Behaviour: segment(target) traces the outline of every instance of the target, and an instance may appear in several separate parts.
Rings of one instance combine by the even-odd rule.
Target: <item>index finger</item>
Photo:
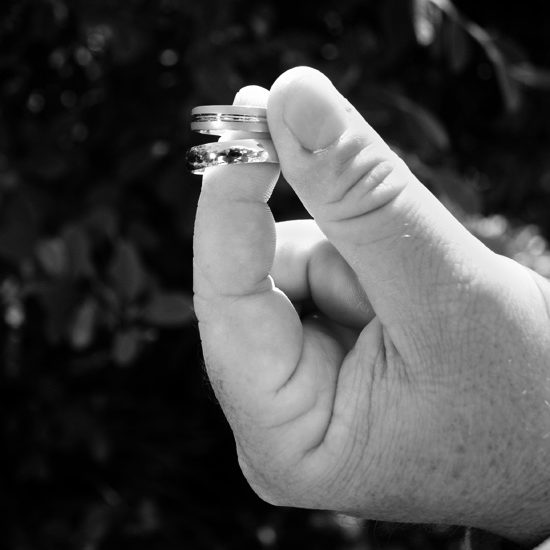
[[[338,373],[347,349],[341,338],[341,333],[335,334],[320,320],[306,320],[303,324],[288,297],[275,287],[269,274],[274,262],[276,240],[275,221],[266,203],[278,177],[278,168],[268,164],[234,165],[214,167],[205,174],[195,225],[194,262],[195,310],[198,318],[206,366],[211,383],[234,432],[241,464],[251,483],[259,483],[252,473],[266,469],[275,475],[298,463],[311,475],[306,457],[314,457],[310,450],[319,448],[331,421]],[[268,92],[255,87],[246,89],[236,97],[241,102],[265,105]]]
[[[270,163],[213,167],[205,172],[196,216],[194,242],[194,275],[195,309],[199,322],[205,360],[212,386],[229,416],[237,404],[245,401],[248,408],[255,409],[254,400],[263,401],[262,389],[269,391],[283,384],[298,361],[302,343],[302,330],[299,318],[287,297],[275,288],[269,274],[274,260],[276,236],[274,219],[267,205],[267,201],[279,176],[278,166]],[[266,106],[268,91],[255,86],[245,88],[236,96],[235,103],[260,106]]]

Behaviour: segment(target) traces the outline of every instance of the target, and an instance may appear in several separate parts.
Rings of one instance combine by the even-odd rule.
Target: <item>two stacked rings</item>
[[[229,132],[237,132],[247,138],[228,141],[220,141],[190,148],[186,157],[187,167],[193,174],[202,174],[208,167],[232,164],[255,163],[278,163],[277,155],[270,137],[265,108],[246,106],[224,105],[195,106],[191,113],[191,130],[206,134],[215,135],[223,137]]]

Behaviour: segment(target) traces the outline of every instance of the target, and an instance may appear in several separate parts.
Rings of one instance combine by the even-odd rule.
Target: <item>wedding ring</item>
[[[194,107],[191,112],[191,130],[206,134],[218,135],[222,135],[227,131],[233,131],[248,132],[256,134],[264,134],[266,138],[269,134],[265,108],[249,106],[223,105],[209,105]]]
[[[238,132],[245,138],[228,141],[222,141],[200,145],[190,148],[186,156],[187,167],[193,174],[203,174],[206,168],[223,165],[254,163],[278,163],[278,157],[270,137],[265,108],[251,106],[229,105],[207,105],[193,108],[191,112],[191,129],[204,134],[224,136],[228,133]]]
[[[187,167],[193,174],[203,174],[206,168],[215,166],[235,164],[254,163],[278,163],[278,157],[272,142],[268,140],[252,139],[240,139],[242,140],[223,141],[205,144],[192,147],[187,153],[186,158]]]

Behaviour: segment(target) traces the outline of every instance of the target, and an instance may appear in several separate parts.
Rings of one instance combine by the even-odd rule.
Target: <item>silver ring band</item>
[[[187,152],[186,159],[187,167],[193,174],[203,174],[206,169],[210,167],[233,164],[256,163],[278,163],[278,157],[272,142],[270,140],[248,139],[225,141],[210,143],[193,147]]]
[[[256,137],[269,139],[270,135],[266,125],[262,124],[247,122],[246,123],[238,122],[215,121],[205,122],[191,122],[191,130],[204,134],[220,136],[224,135],[227,131],[232,131],[248,133],[252,134]]]
[[[266,119],[266,109],[262,107],[243,105],[204,105],[195,107],[191,111],[191,116],[211,113],[212,114],[219,114],[234,115],[259,119]]]
[[[191,130],[207,134],[221,135],[227,131],[239,131],[263,134],[268,135],[269,131],[266,115],[266,108],[248,106],[222,105],[209,105],[194,107],[191,112]]]

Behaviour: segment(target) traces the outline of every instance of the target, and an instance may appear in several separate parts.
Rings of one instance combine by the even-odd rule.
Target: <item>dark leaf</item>
[[[61,277],[67,273],[69,266],[69,257],[67,247],[65,241],[60,238],[53,238],[51,239],[43,240],[38,243],[36,249],[36,255],[39,263],[45,273],[51,277]]]
[[[81,227],[76,225],[71,225],[63,233],[63,237],[68,256],[71,275],[74,277],[89,277],[93,275],[95,270],[91,261],[91,254],[89,238],[85,231]]]
[[[493,67],[496,76],[503,100],[505,108],[508,112],[516,112],[520,107],[522,103],[522,94],[518,83],[511,78],[508,67],[508,63],[504,53],[495,40],[485,29],[474,23],[466,20],[459,16],[465,30],[480,44]]]
[[[75,308],[79,299],[79,294],[73,285],[67,281],[58,279],[56,282],[41,290],[38,294],[38,299],[41,302],[46,314],[46,321],[44,325],[44,329],[49,340],[53,344],[57,344],[67,336],[71,329]]]
[[[518,83],[512,79],[509,73],[506,61],[501,52],[487,34],[487,39],[482,44],[488,57],[492,62],[502,95],[506,110],[510,112],[515,112],[520,108],[522,100],[520,89]]]
[[[415,30],[411,25],[411,7],[408,2],[403,2],[403,0],[386,0],[381,4],[380,13],[386,39],[384,53],[390,63],[402,55],[406,55],[411,46],[415,44]]]
[[[84,222],[86,228],[89,232],[93,239],[104,239],[115,240],[118,230],[118,224],[116,214],[113,210],[105,206],[101,206],[91,212]]]
[[[522,97],[518,84],[512,80],[508,71],[507,60],[503,49],[499,47],[497,40],[490,35],[484,28],[464,17],[456,8],[450,0],[429,0],[438,6],[449,18],[453,22],[458,25],[481,45],[493,66],[502,96],[505,108],[509,112],[515,112],[520,108],[522,101]]]
[[[69,332],[70,341],[74,349],[81,350],[86,348],[92,343],[97,313],[97,304],[94,299],[88,298],[78,307],[72,326]]]
[[[413,0],[413,25],[416,38],[419,44],[423,46],[430,46],[434,41],[440,28],[442,20],[442,13],[439,7],[436,6],[432,0]]]
[[[525,86],[542,90],[550,90],[550,70],[543,69],[534,66],[527,62],[516,64],[509,66],[509,76],[515,81]]]
[[[142,316],[145,321],[154,325],[169,327],[170,326],[176,326],[184,324],[190,321],[193,316],[192,299],[188,296],[183,294],[173,293],[159,293],[154,296],[144,309]]]
[[[449,149],[450,145],[450,141],[447,132],[439,120],[432,113],[418,105],[412,106],[403,111],[408,114],[414,122],[423,138],[428,140],[435,151],[443,152]]]
[[[121,366],[126,366],[132,363],[137,357],[141,347],[142,340],[140,330],[136,328],[130,328],[116,334],[114,339],[112,351],[114,362]]]
[[[465,68],[469,61],[472,53],[471,40],[470,36],[466,33],[460,22],[450,19],[445,27],[446,47],[446,51],[451,70],[455,73],[459,73]]]
[[[135,61],[146,49],[148,45],[149,37],[144,33],[135,25],[128,24],[121,18],[117,20],[112,20],[107,23],[112,27],[112,56],[115,63],[119,65],[127,65]]]
[[[33,204],[27,198],[26,194],[22,192],[18,192],[5,200],[0,211],[0,257],[18,264],[18,263],[32,255],[37,236],[37,216]]]
[[[423,106],[413,101],[397,91],[377,86],[370,86],[363,93],[363,97],[368,108],[362,110],[368,119],[384,128],[388,131],[388,135],[383,137],[404,145],[423,157],[436,157],[449,150],[450,146],[450,139],[445,128],[436,116]]]
[[[127,301],[133,301],[143,291],[146,285],[146,274],[138,253],[134,245],[130,241],[120,240],[117,245],[114,256],[109,269],[109,274],[115,290],[120,297]]]
[[[155,159],[150,153],[150,147],[144,147],[132,149],[130,153],[124,157],[120,159],[118,167],[118,179],[122,181],[131,181],[138,179],[151,170],[155,163]]]

